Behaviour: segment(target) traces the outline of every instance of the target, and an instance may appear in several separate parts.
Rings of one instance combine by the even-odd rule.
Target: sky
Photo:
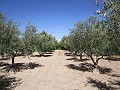
[[[68,35],[69,31],[69,29],[73,28],[75,23],[79,22],[77,21],[82,21],[87,20],[89,16],[95,15],[96,10],[97,10],[102,7],[99,6],[98,8],[94,3],[94,0],[0,0],[0,13],[5,13],[7,18],[10,19],[11,19],[16,22],[21,22],[19,27],[22,33],[23,32],[25,31],[25,26],[30,22],[35,26],[37,27],[38,32],[45,31],[48,33],[53,35],[59,41],[62,39],[63,35]]]

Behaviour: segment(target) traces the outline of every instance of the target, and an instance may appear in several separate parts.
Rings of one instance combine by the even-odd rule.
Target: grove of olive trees
[[[96,13],[103,16],[107,19],[103,20],[102,20],[95,16],[90,16],[87,21],[82,22],[82,21],[75,24],[74,28],[69,30],[71,31],[70,32],[68,36],[64,36],[61,42],[61,43],[64,47],[65,48],[70,51],[80,55],[80,59],[82,60],[82,53],[84,52],[88,56],[90,57],[92,61],[96,68],[98,65],[98,61],[104,56],[108,56],[110,57],[112,55],[120,55],[120,8],[120,1],[118,0],[97,0],[96,3],[98,5],[102,3],[103,5],[103,9]]]
[[[4,13],[0,13],[0,90],[13,90],[11,89],[20,90],[50,90],[48,89],[55,90],[62,90],[60,89],[70,90],[120,90],[120,58],[120,0],[94,0],[97,7],[101,4],[100,8],[102,9],[96,11],[95,16],[89,16],[87,20],[83,16],[84,21],[81,20],[74,24],[73,28],[69,29],[68,35],[64,35],[59,43],[55,38],[55,37],[45,31],[39,31],[36,26],[31,23],[28,23],[23,31],[19,29],[19,23],[13,21],[8,19]],[[59,25],[64,26],[64,21],[70,24],[70,20],[73,21],[71,15],[70,17],[68,7],[72,13],[78,12],[82,5],[78,9],[78,4],[76,0],[70,0],[71,4],[66,0],[60,1],[62,0],[55,1],[51,3],[47,3],[50,1],[46,1],[41,5],[42,0],[38,4],[36,10],[33,8],[36,12],[42,11],[46,11],[41,14],[46,14],[48,18],[42,17],[36,13],[30,14],[28,10],[27,4],[31,6],[30,1],[33,5],[33,0],[27,1],[26,7],[27,7],[26,11],[28,15],[36,14],[31,18],[34,19],[35,15],[40,16],[36,19],[42,19],[49,23],[44,25],[46,25],[52,32],[50,33],[59,33],[57,37],[61,37],[61,33],[67,34],[66,32],[62,32],[62,30]],[[59,10],[57,9],[65,9],[64,16],[68,15],[69,19],[62,16],[61,11],[58,14],[63,17],[58,20],[56,19],[57,13],[53,9]],[[88,1],[78,0],[81,3],[87,2],[88,6],[83,6],[81,11],[85,12],[83,8],[94,9],[89,7]],[[38,6],[46,6],[45,9],[38,11]],[[46,13],[48,6],[52,7],[52,9]],[[72,10],[69,8],[74,5],[75,5],[76,9],[72,8]],[[19,15],[14,13],[11,15],[15,16]],[[51,29],[58,30],[54,32]],[[61,1],[60,5],[56,5]],[[30,12],[33,11],[29,8]],[[56,4],[52,6],[52,3]],[[57,6],[55,9],[53,6]],[[78,15],[82,13],[76,13]],[[39,0],[34,2],[37,3]],[[64,8],[65,4],[67,7]],[[60,23],[63,19],[62,24]],[[64,1],[68,4],[62,2]],[[4,9],[6,6],[4,4]],[[36,21],[37,25],[39,23]],[[75,10],[75,12],[71,11]],[[21,15],[25,17],[25,15]],[[53,23],[55,19],[55,23]],[[67,15],[66,13],[67,10]]]
[[[81,61],[82,59],[82,55],[83,53],[89,56],[91,59],[94,65],[96,66],[98,65],[98,61],[104,56],[119,55],[120,55],[120,8],[120,1],[118,0],[96,0],[95,4],[97,4],[97,6],[102,3],[103,5],[103,9],[96,12],[99,15],[97,16],[101,15],[105,17],[107,19],[103,20],[102,20],[95,16],[91,16],[85,21],[81,21],[75,24],[74,27],[75,28],[70,29],[70,32],[68,36],[64,36],[59,44],[54,37],[46,32],[43,31],[39,33],[37,33],[37,28],[33,25],[29,23],[28,24],[25,28],[25,30],[22,34],[19,29],[19,25],[11,20],[7,20],[5,15],[1,13],[0,16],[0,54],[3,59],[4,57],[8,58],[12,57],[12,64],[14,64],[14,59],[17,54],[20,53],[24,55],[31,55],[36,51],[41,55],[42,55],[46,52],[49,52],[55,49],[56,49],[56,47],[71,51],[73,53],[76,55],[79,54],[80,58]]]
[[[11,20],[7,20],[4,14],[1,13],[0,16],[0,57],[1,55],[3,60],[3,58],[7,58],[7,59],[11,57],[12,59],[12,64],[14,64],[14,59],[18,54],[27,55],[32,55],[35,51],[39,52],[39,54],[47,52],[50,52],[56,48],[55,45],[55,41],[56,41],[54,37],[51,35],[43,31],[44,32],[37,33],[37,30],[35,26],[29,23],[25,28],[25,32],[21,33],[18,27],[18,24],[14,22]]]

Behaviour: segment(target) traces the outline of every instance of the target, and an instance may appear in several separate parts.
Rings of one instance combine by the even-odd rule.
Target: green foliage
[[[5,43],[2,43],[6,40],[4,39],[5,37],[5,21],[4,23],[5,16],[2,14],[0,14],[0,55],[2,55],[3,57],[5,50],[4,51],[5,45]]]
[[[69,36],[63,36],[62,40],[61,40],[60,44],[62,48],[62,49],[67,50],[71,51],[70,50],[70,44],[69,39],[70,41]]]
[[[84,35],[84,31],[85,33],[84,28],[84,23],[80,22],[78,22],[77,24],[76,22],[74,29],[71,29],[70,31],[70,35],[69,40],[70,38],[69,42],[70,40],[70,45],[71,49],[69,49],[73,52],[80,53],[84,52],[84,45],[85,47],[84,43],[85,44],[84,40],[85,42],[84,38],[85,40]]]
[[[29,23],[25,28],[25,31],[23,35],[23,39],[21,40],[23,40],[24,48],[24,52],[27,56],[28,55],[32,54],[35,50],[36,36],[36,31],[37,31],[35,26]]]
[[[105,31],[103,27],[102,22],[101,22],[95,17],[91,17],[86,21],[87,27],[86,25],[85,39],[85,48],[86,46],[85,51],[88,55],[96,55],[94,56],[104,55],[105,43],[106,43],[105,36],[106,36]]]
[[[8,57],[15,57],[18,51],[19,53],[21,49],[21,46],[20,41],[21,43],[20,34],[21,34],[18,28],[18,25],[14,22],[11,20],[9,20],[7,21],[4,15],[0,14],[0,55],[3,57],[5,55]]]
[[[55,49],[55,38],[51,35],[46,32],[42,31],[42,32],[37,34],[36,39],[36,49],[39,53],[44,52],[50,52]]]
[[[1,38],[0,36],[1,41],[0,44],[0,48],[1,54],[4,53],[2,54],[6,54],[10,56],[12,55],[12,53],[19,51],[20,46],[19,45],[20,37],[19,39],[20,33],[19,29],[18,31],[18,26],[11,20],[7,21],[5,22],[7,23],[2,23],[1,21],[2,25],[2,26],[0,30],[2,30],[0,32],[1,36],[0,34]]]
[[[17,25],[13,23],[14,22],[10,20],[6,25],[7,25],[6,28],[7,26],[6,31],[6,36],[7,36],[5,40],[7,41],[6,44],[6,49],[7,47],[6,53],[11,56],[13,54],[11,53],[18,52],[20,47],[19,43],[20,39],[19,36],[20,38],[20,31],[18,29]]]
[[[100,13],[106,14],[105,16],[106,18],[105,23],[106,27],[107,31],[106,29],[107,36],[106,36],[108,41],[110,42],[108,43],[107,43],[109,47],[108,50],[107,50],[110,55],[116,54],[120,55],[120,8],[119,10],[120,6],[120,0],[102,0],[103,4],[102,2],[103,6],[103,8],[104,9],[100,10]],[[99,0],[97,0],[98,3]]]
[[[58,50],[64,50],[66,49],[62,46],[61,42],[55,41],[55,49]]]

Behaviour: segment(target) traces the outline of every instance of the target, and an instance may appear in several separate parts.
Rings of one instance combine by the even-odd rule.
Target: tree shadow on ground
[[[85,72],[93,72],[94,67],[95,66],[89,63],[85,63],[87,62],[83,63],[80,63],[79,66],[72,64],[70,64],[66,65],[68,69],[69,68],[75,70],[77,70]]]
[[[5,58],[0,58],[0,60],[10,60],[10,58],[4,57]]]
[[[64,53],[65,56],[73,56],[73,54],[71,53]]]
[[[104,59],[104,60],[113,61],[120,61],[120,58],[118,57],[107,57],[105,58]]]
[[[46,53],[39,55],[41,54],[37,55],[33,55],[30,57],[49,57],[53,56],[53,53],[51,52],[46,52]]]
[[[110,68],[104,67],[100,67],[99,65],[98,70],[99,68],[99,73],[102,74],[108,74],[112,72],[112,69]]]
[[[50,57],[54,55],[52,55],[45,55],[42,57]]]
[[[117,86],[117,89],[120,89],[120,79],[119,81],[117,80],[113,80],[115,81],[110,81],[108,82],[112,85]]]
[[[120,77],[120,74],[108,74],[109,76],[116,77]]]
[[[3,63],[1,66],[5,66],[0,70],[3,72],[11,72],[9,71],[13,72],[11,71],[15,72],[18,72],[29,69],[35,69],[37,67],[42,67],[44,66],[36,63],[29,62],[31,63],[16,63],[12,65],[12,64]]]
[[[17,79],[16,77],[7,77],[6,75],[2,75],[1,77],[0,75],[0,90],[11,90],[20,85],[21,83],[20,84],[21,79]]]
[[[93,88],[94,87],[97,87],[98,89],[99,90],[114,90],[115,88],[110,85],[107,85],[106,82],[102,82],[98,80],[96,80],[92,78],[89,77],[88,79],[88,83],[86,84],[91,84]]]
[[[80,63],[78,66],[73,64],[70,64],[66,65],[68,69],[69,68],[74,70],[78,70],[84,72],[94,72],[92,71],[96,68],[95,67],[94,65],[90,63],[84,62],[85,63]],[[101,74],[107,74],[113,71],[112,70],[111,68],[103,67],[98,66],[99,72]]]
[[[82,59],[82,60],[75,58],[69,58],[65,60],[74,60],[74,62],[82,62],[90,60],[91,59],[85,58]]]
[[[53,52],[46,52],[46,54],[53,54]]]
[[[5,62],[0,62],[0,67],[6,66],[11,65]]]
[[[69,59],[65,59],[68,60],[77,60],[77,58],[67,58]]]
[[[74,62],[84,62],[89,60],[91,59],[84,58],[83,59],[79,60],[81,59],[75,59]]]
[[[30,57],[50,57],[54,55],[52,55],[33,55]]]

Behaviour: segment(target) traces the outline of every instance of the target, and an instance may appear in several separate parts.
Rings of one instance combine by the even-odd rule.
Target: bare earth
[[[4,75],[5,74],[9,77],[15,77],[18,79],[20,79],[18,84],[13,88],[11,89],[18,90],[120,90],[120,61],[112,61],[108,62],[108,60],[100,60],[99,65],[99,66],[108,68],[107,71],[107,73],[110,69],[110,72],[108,73],[99,74],[98,72],[93,71],[93,72],[85,70],[84,67],[81,69],[79,68],[79,64],[87,62],[92,64],[91,60],[85,60],[84,62],[72,60],[72,56],[68,55],[66,57],[65,52],[65,51],[60,50],[56,50],[53,54],[49,54],[48,56],[44,57],[31,57],[30,60],[26,57],[27,58],[23,58],[23,56],[17,57],[15,59],[15,63],[35,63],[40,65],[42,66],[36,67],[33,69],[26,69],[15,73],[12,71],[8,72],[10,73],[3,73],[2,71],[0,75]],[[0,61],[0,62],[4,62],[11,63],[11,60],[7,61]],[[35,55],[37,54],[36,52]],[[85,58],[84,56],[83,58]],[[89,67],[88,65],[87,67]]]

